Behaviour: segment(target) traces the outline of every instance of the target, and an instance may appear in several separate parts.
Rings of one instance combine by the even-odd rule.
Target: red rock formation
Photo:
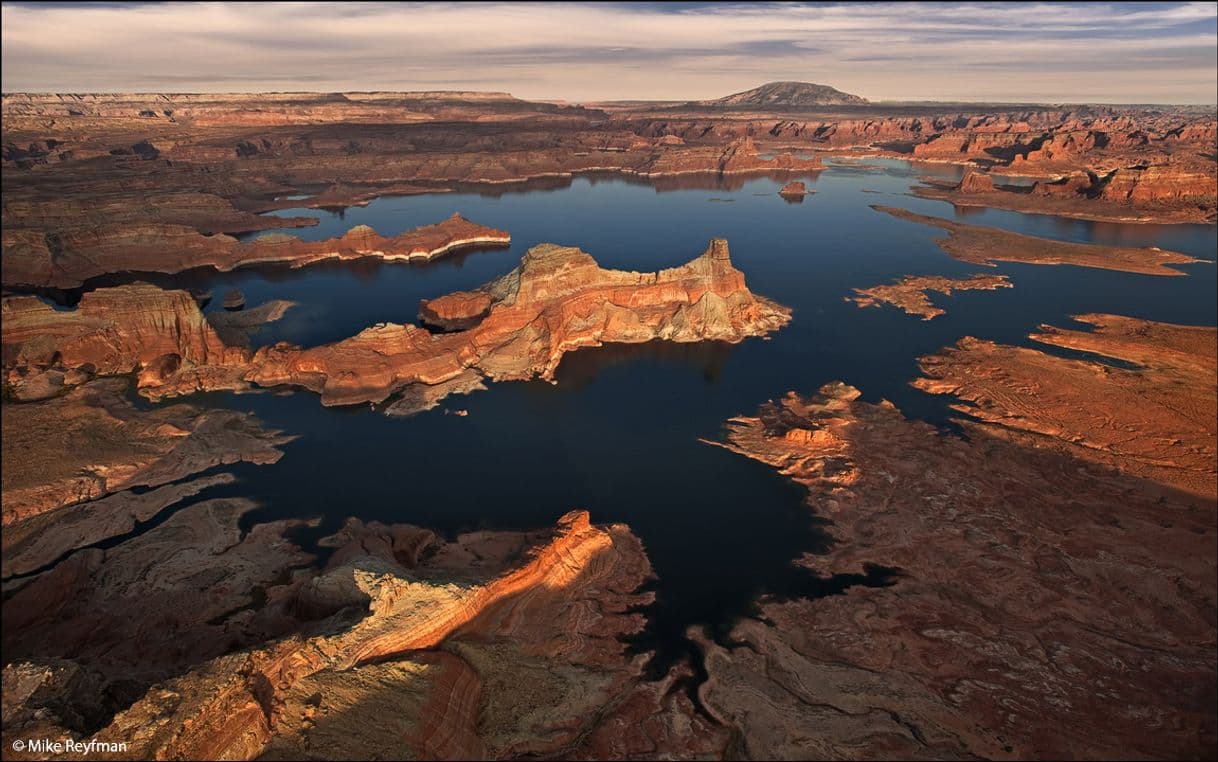
[[[650,177],[682,174],[715,172],[721,174],[739,174],[778,171],[782,172],[813,171],[824,168],[818,155],[804,160],[789,152],[777,153],[766,159],[751,137],[746,136],[731,142],[725,147],[699,147],[665,151],[655,156],[645,165],[639,167],[637,173]]]
[[[421,300],[418,318],[422,323],[447,330],[463,330],[476,325],[490,310],[493,300],[490,294],[484,291],[455,292],[433,299]]]
[[[788,310],[748,291],[742,274],[731,265],[726,242],[716,239],[704,254],[684,266],[651,274],[602,270],[591,257],[577,249],[546,245],[536,246],[525,255],[520,267],[481,289],[494,300],[486,316],[473,327],[457,333],[434,335],[416,327],[390,324],[374,327],[340,343],[304,350],[280,344],[258,351],[245,378],[261,385],[295,384],[320,392],[325,405],[381,400],[412,384],[438,385],[473,372],[495,380],[550,379],[567,350],[607,343],[639,343],[657,339],[680,342],[714,340],[734,342],[774,330],[788,322]]]
[[[0,336],[3,346],[6,383],[12,384],[23,376],[54,367],[73,369],[86,368],[99,375],[119,375],[137,373],[139,387],[155,386],[170,378],[180,392],[202,389],[236,388],[242,385],[232,370],[241,368],[248,360],[248,350],[226,345],[204,317],[191,295],[184,291],[166,291],[144,283],[103,289],[85,293],[75,311],[58,311],[34,297],[4,297]]]
[[[276,447],[290,440],[277,431],[264,429],[244,414],[226,410],[205,410],[184,404],[139,411],[123,396],[127,383],[115,380],[101,380],[81,386],[56,399],[31,404],[5,405],[3,420],[3,510],[5,567],[13,557],[9,541],[16,541],[21,533],[9,525],[67,506],[135,487],[156,486],[174,482],[221,464],[242,460],[255,463],[275,463],[283,453]]]
[[[995,190],[992,177],[986,174],[972,170],[966,172],[956,189],[963,193],[989,192]]]
[[[195,663],[220,656],[231,649],[282,635],[299,627],[279,603],[262,607],[264,594],[273,602],[292,585],[291,570],[308,564],[313,559],[285,537],[287,531],[305,527],[305,521],[282,521],[241,528],[241,518],[257,506],[245,499],[210,499],[184,506],[150,529],[109,548],[90,547],[75,552],[49,570],[26,579],[10,581],[3,604],[5,661],[30,660],[46,657],[69,658],[100,673],[113,683],[137,686],[169,678]]]
[[[1178,276],[1186,273],[1168,266],[1202,261],[1186,255],[1153,247],[1120,247],[1070,243],[1012,233],[995,228],[976,226],[936,217],[921,215],[902,209],[873,205],[872,208],[903,220],[936,227],[948,231],[949,237],[935,241],[950,256],[964,262],[991,265],[998,260],[1047,265],[1067,264],[1151,275]]]
[[[948,186],[930,181],[914,188],[914,195],[948,201],[959,206],[977,206],[1105,221],[1182,223],[1191,222],[1212,222],[1218,214],[1218,185],[1210,166],[1179,160],[1169,164],[1146,167],[1121,168],[1105,172],[1104,177],[1069,166],[1066,180],[1055,179],[1036,182],[1031,193],[997,189],[971,179],[971,172],[960,185]]]
[[[450,758],[548,755],[601,756],[622,744],[605,742],[622,723],[647,716],[647,736],[663,741],[666,749],[722,750],[724,735],[693,715],[690,706],[641,681],[642,658],[627,659],[620,638],[641,627],[641,616],[630,611],[652,597],[635,591],[651,572],[640,544],[624,526],[592,527],[585,512],[564,516],[553,536],[476,532],[446,544],[429,534],[421,540],[432,547],[427,560],[408,573],[400,563],[390,528],[353,523],[343,530],[341,561],[299,589],[302,597],[322,587],[328,600],[368,611],[354,624],[339,615],[321,622],[319,635],[287,638],[255,649],[215,659],[153,689],[95,736],[99,741],[125,737],[136,757],[244,758],[313,755],[332,757],[410,753],[421,757]],[[384,707],[383,721],[367,726],[369,707]],[[448,583],[451,568],[460,568],[465,584]]]
[[[1005,154],[1012,154],[1021,147],[1027,136],[1019,132],[978,131],[961,134],[942,134],[932,137],[926,142],[913,147],[912,154],[920,159],[945,159],[959,162],[976,159],[980,159],[993,161]]]
[[[212,267],[222,272],[257,264],[286,264],[295,268],[326,260],[348,260],[371,256],[384,260],[427,260],[458,249],[476,246],[506,246],[511,242],[509,233],[473,223],[456,214],[439,224],[423,226],[386,239],[367,226],[356,226],[339,238],[309,243],[290,235],[268,234],[244,243],[225,235],[205,236],[185,226],[104,226],[58,236],[54,253],[38,235],[25,230],[5,231],[4,284],[69,288],[106,273],[119,271],[175,273],[196,267]]]
[[[1212,173],[1205,166],[1185,167],[1178,165],[1154,165],[1144,168],[1128,168],[1115,170],[1103,183],[1099,194],[1101,199],[1120,202],[1149,203],[1192,201],[1211,207],[1218,196],[1218,186]]]
[[[798,181],[791,181],[782,187],[779,192],[779,195],[793,197],[803,197],[809,193],[804,182]]]
[[[1031,194],[1037,196],[1050,196],[1077,200],[1079,196],[1090,192],[1094,184],[1094,179],[1086,173],[1069,174],[1066,178],[1049,181],[1039,181],[1033,184]]]
[[[1211,114],[1190,109],[1006,108],[979,106],[972,113],[944,112],[935,106],[881,107],[850,105],[813,113],[723,111],[723,107],[652,108],[638,104],[604,104],[603,110],[522,102],[505,95],[403,93],[326,95],[295,94],[54,96],[13,94],[3,98],[5,186],[3,259],[5,283],[66,286],[76,280],[51,266],[60,260],[88,272],[147,267],[168,258],[179,269],[209,262],[219,244],[193,235],[312,223],[311,217],[288,221],[258,217],[250,213],[295,204],[287,197],[305,195],[298,204],[315,207],[365,203],[380,194],[447,190],[454,182],[510,183],[539,178],[562,179],[584,171],[618,171],[657,179],[701,175],[814,171],[820,163],[797,156],[826,149],[974,164],[1051,178],[1086,171],[1104,177],[1116,169],[1164,165],[1174,191],[1150,177],[1144,190],[1120,202],[1098,197],[1051,203],[1021,194],[960,194],[963,201],[1101,219],[1206,221],[1214,212],[1213,136],[1218,126]]]
[[[914,384],[931,393],[952,394],[964,401],[953,407],[987,424],[994,433],[1026,435],[1036,446],[1060,448],[1079,459],[1116,467],[1124,472],[1169,485],[1212,502],[1218,498],[1218,473],[1215,469],[1218,408],[1215,329],[1157,323],[1110,315],[1086,315],[1075,318],[1096,326],[1095,332],[1067,331],[1046,326],[1031,338],[1046,343],[1138,364],[1135,369],[1113,368],[1095,361],[1065,359],[1031,349],[1001,345],[966,337],[956,347],[920,360],[925,376]]]
[[[845,298],[861,307],[879,306],[890,303],[909,314],[921,316],[923,320],[932,320],[946,311],[933,305],[927,295],[928,290],[950,295],[953,291],[974,290],[993,290],[1013,287],[1006,276],[975,275],[965,279],[953,279],[940,276],[907,276],[894,284],[877,286],[865,289],[854,289],[856,296]]]
[[[858,390],[832,383],[810,398],[791,395],[728,423],[727,448],[771,465],[808,490],[808,506],[827,519],[835,541],[828,553],[807,556],[799,563],[818,575],[856,573],[874,563],[896,569],[889,587],[854,586],[836,596],[759,601],[759,616],[740,621],[721,645],[700,637],[708,676],[698,693],[704,708],[741,739],[740,756],[752,758],[1064,758],[1118,755],[1207,757],[1218,749],[1218,721],[1213,710],[1215,587],[1212,563],[1215,532],[1213,505],[1198,508],[1188,496],[1098,469],[1057,449],[1038,449],[963,421],[967,439],[903,417],[890,403],[862,403]],[[1121,389],[1093,371],[1094,382],[1075,398],[1050,397],[1027,412],[1068,417]],[[1115,428],[1145,420],[1141,405],[1106,406]],[[1040,380],[1020,378],[1001,386],[1009,392]]]
[[[231,202],[214,193],[151,190],[133,194],[129,197],[111,195],[98,198],[82,198],[70,193],[35,201],[23,198],[6,199],[3,213],[6,229],[32,229],[58,231],[72,228],[135,227],[152,224],[188,227],[205,234],[222,233],[243,233],[275,228],[312,226],[319,223],[316,217],[266,217],[235,208]]]
[[[481,289],[492,301],[486,316],[465,331],[436,335],[414,325],[380,324],[342,342],[306,349],[280,343],[251,353],[243,347],[225,344],[186,292],[161,290],[142,284],[89,292],[74,312],[58,311],[31,297],[5,298],[2,336],[6,378],[12,379],[50,368],[86,368],[103,375],[137,372],[140,392],[152,399],[204,389],[235,389],[251,382],[263,386],[293,385],[319,392],[325,405],[379,402],[414,385],[430,388],[429,403],[453,391],[477,388],[479,378],[521,380],[539,376],[549,381],[566,351],[606,343],[640,343],[653,340],[684,342],[712,340],[734,342],[775,331],[789,320],[789,310],[747,290],[743,274],[732,266],[726,241],[715,239],[704,254],[683,266],[652,273],[606,271],[580,250],[545,244],[530,249],[517,269]],[[480,302],[483,298],[464,294],[456,299]]]

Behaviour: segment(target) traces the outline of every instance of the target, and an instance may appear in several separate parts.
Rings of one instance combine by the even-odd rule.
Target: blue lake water
[[[827,381],[842,380],[860,388],[867,400],[890,399],[909,415],[945,425],[948,399],[922,394],[908,384],[918,374],[916,359],[969,335],[1022,345],[1041,322],[1070,326],[1070,314],[1099,311],[1188,324],[1215,324],[1215,265],[1187,265],[1188,277],[1156,277],[1070,267],[1001,264],[994,269],[958,263],[934,245],[942,230],[895,219],[869,208],[878,203],[945,217],[958,215],[950,205],[907,195],[919,176],[959,177],[959,168],[872,160],[837,164],[806,181],[816,193],[792,204],[776,195],[783,182],[768,177],[665,192],[639,181],[582,177],[559,189],[508,188],[383,199],[337,214],[305,209],[283,209],[280,216],[318,215],[318,227],[284,231],[313,240],[339,235],[355,224],[367,224],[388,236],[453,214],[512,232],[512,248],[451,256],[423,265],[368,262],[155,279],[164,284],[242,290],[251,306],[270,299],[291,299],[300,305],[255,337],[256,343],[284,340],[307,345],[339,340],[379,321],[413,322],[420,299],[481,285],[516,266],[523,252],[541,241],[580,246],[606,267],[650,271],[684,263],[703,251],[711,237],[724,237],[751,290],[794,308],[794,321],[770,340],[750,340],[738,345],[653,345],[583,350],[564,359],[555,385],[540,382],[491,384],[489,391],[447,399],[440,409],[404,419],[386,417],[367,408],[325,409],[313,394],[199,394],[193,401],[252,411],[269,424],[299,436],[276,466],[237,466],[241,483],[209,492],[251,495],[264,505],[247,523],[282,517],[324,517],[319,534],[335,530],[346,516],[423,525],[449,533],[472,527],[531,528],[549,525],[571,508],[588,508],[596,522],[627,522],[644,542],[658,575],[650,628],[639,647],[658,647],[665,659],[682,653],[685,628],[701,624],[721,633],[760,594],[820,594],[857,580],[816,581],[790,567],[791,559],[825,547],[823,534],[797,488],[766,467],[698,440],[719,437],[723,422],[791,389],[808,393]],[[991,210],[961,210],[964,221],[1068,241],[1158,246],[1213,260],[1218,239],[1214,226],[1136,226],[1093,223]],[[949,314],[928,323],[891,308],[861,309],[843,299],[853,288],[888,282],[907,274],[966,275],[977,272],[1007,273],[1015,288],[933,297]],[[443,414],[460,407],[469,417]]]

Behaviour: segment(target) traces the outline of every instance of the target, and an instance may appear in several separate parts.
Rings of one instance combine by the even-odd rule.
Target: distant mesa
[[[830,86],[804,82],[783,81],[768,83],[753,89],[737,93],[718,99],[694,102],[696,105],[705,106],[788,108],[793,107],[857,105],[867,105],[869,101],[859,96],[840,91]]]

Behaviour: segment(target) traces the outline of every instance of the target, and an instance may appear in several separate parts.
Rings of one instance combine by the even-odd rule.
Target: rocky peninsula
[[[416,325],[381,324],[337,343],[306,349],[281,343],[255,350],[225,342],[187,293],[138,284],[88,292],[74,311],[58,311],[33,297],[5,297],[2,335],[7,385],[31,385],[31,379],[85,370],[98,376],[135,374],[140,394],[155,399],[202,390],[290,386],[316,391],[325,405],[380,403],[401,392],[425,408],[452,392],[476,389],[482,380],[552,379],[564,354],[574,349],[611,343],[718,341],[735,342],[772,332],[789,322],[789,310],[748,290],[742,273],[732,266],[726,240],[715,239],[703,254],[683,266],[651,273],[602,270],[591,257],[578,249],[545,244],[530,249],[516,269],[483,287],[480,297],[467,297],[477,311],[453,314],[454,296],[446,299],[450,319],[462,319],[471,327],[450,333],[433,333]],[[413,412],[416,406],[408,402],[393,412]]]
[[[799,562],[818,574],[860,571],[876,564],[901,570],[891,587],[858,587],[828,598],[761,599],[758,616],[740,621],[725,644],[700,636],[708,675],[698,694],[711,716],[739,733],[751,758],[936,757],[1202,756],[1218,739],[1213,710],[1215,582],[1210,561],[1218,530],[1214,521],[1214,329],[1154,324],[1113,316],[1086,316],[1096,333],[1044,330],[1044,341],[1146,364],[1131,371],[973,340],[923,362],[922,389],[961,396],[963,437],[907,418],[889,402],[864,402],[858,390],[838,382],[807,396],[792,393],[728,424],[724,447],[769,465],[807,489],[809,509],[832,522],[833,549]]]

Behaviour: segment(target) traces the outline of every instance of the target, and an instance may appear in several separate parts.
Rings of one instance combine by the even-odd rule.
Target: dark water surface
[[[757,595],[829,594],[851,584],[881,584],[888,573],[880,568],[865,578],[814,579],[789,565],[800,553],[825,549],[824,536],[797,488],[765,466],[697,440],[720,437],[723,422],[789,390],[808,392],[833,379],[858,386],[867,400],[891,399],[908,415],[945,425],[948,400],[913,390],[917,358],[970,335],[1021,345],[1040,323],[1070,325],[1071,314],[1100,311],[1189,324],[1215,324],[1215,265],[1186,266],[1189,277],[1155,277],[1062,266],[1001,265],[993,270],[950,260],[933,242],[943,232],[870,210],[876,202],[953,218],[951,205],[905,195],[921,174],[958,177],[958,168],[872,160],[834,166],[807,182],[816,194],[791,204],[776,195],[781,181],[757,179],[698,189],[664,191],[623,179],[577,178],[566,189],[503,189],[380,199],[342,215],[292,208],[277,214],[320,216],[319,227],[286,231],[312,240],[335,236],[360,223],[388,236],[459,212],[472,220],[511,231],[512,249],[453,256],[424,265],[367,263],[165,278],[163,283],[243,290],[251,307],[269,299],[291,299],[301,304],[254,338],[311,345],[345,338],[376,322],[413,322],[420,299],[476,287],[516,266],[525,249],[542,242],[578,245],[607,267],[649,271],[681,264],[702,253],[711,237],[725,237],[752,290],[794,308],[794,322],[771,338],[739,344],[612,346],[569,354],[558,371],[559,384],[508,382],[467,397],[450,397],[440,408],[408,419],[390,418],[363,407],[327,410],[313,394],[197,394],[194,401],[252,411],[270,425],[299,436],[276,466],[236,466],[241,482],[227,491],[253,497],[264,505],[246,524],[275,518],[324,516],[321,534],[333,531],[346,516],[423,525],[448,533],[470,528],[532,528],[550,525],[570,508],[588,508],[596,522],[627,522],[644,542],[658,576],[650,629],[637,645],[659,648],[665,660],[682,652],[685,628],[702,624],[721,634]],[[1214,226],[1135,226],[1093,223],[991,210],[972,210],[960,216],[967,222],[1070,241],[1159,246],[1214,260],[1217,239]],[[966,275],[976,272],[1008,273],[1015,288],[932,298],[949,313],[929,323],[888,308],[863,310],[842,300],[854,288],[888,282],[906,274]],[[443,414],[445,409],[468,409],[468,418]]]

